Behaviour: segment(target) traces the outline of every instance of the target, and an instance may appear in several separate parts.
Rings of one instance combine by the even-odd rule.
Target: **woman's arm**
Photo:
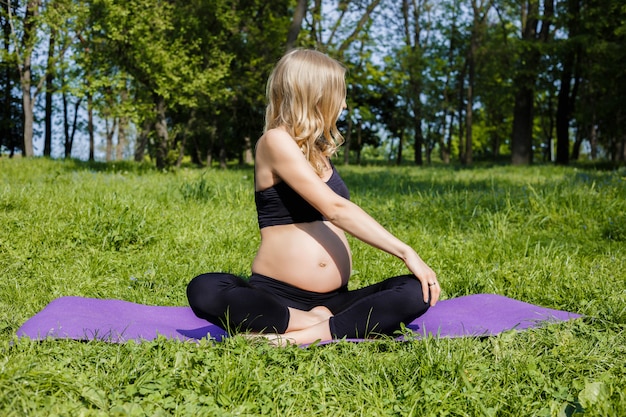
[[[408,268],[421,282],[425,300],[427,303],[430,293],[430,304],[435,306],[440,294],[440,290],[435,273],[419,256],[411,247],[395,237],[357,205],[338,195],[323,182],[314,171],[291,136],[283,130],[274,129],[269,131],[262,137],[257,145],[256,162],[262,166],[269,167],[273,173],[284,181],[322,214],[332,223],[365,243],[389,253],[403,260]]]

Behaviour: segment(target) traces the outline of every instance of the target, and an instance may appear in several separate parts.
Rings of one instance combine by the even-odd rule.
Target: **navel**
[[[323,262],[320,262],[319,264],[320,268],[321,266],[322,268],[327,266],[327,264]]]

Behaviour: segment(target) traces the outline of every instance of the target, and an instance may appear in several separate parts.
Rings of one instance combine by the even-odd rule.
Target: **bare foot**
[[[293,344],[308,344],[320,340],[325,341],[331,339],[329,324],[329,320],[333,315],[329,309],[323,306],[317,306],[308,311],[301,310],[289,307],[290,316],[288,326],[284,334],[272,333],[266,333],[248,332],[241,335],[249,340],[265,339],[275,346],[287,346]]]
[[[329,323],[327,319],[307,328],[292,331],[288,331],[283,334],[273,333],[261,333],[251,332],[242,334],[242,336],[249,340],[267,340],[272,346],[282,347],[294,344],[299,345],[313,343],[317,341],[325,341],[333,339],[330,333]]]
[[[327,320],[333,316],[332,312],[327,308],[323,306],[317,306],[308,311],[301,310],[289,307],[289,312],[290,314],[289,323],[285,333],[306,329],[319,323]]]
[[[283,340],[287,340],[292,343],[301,344],[306,344],[313,343],[317,341],[327,341],[332,339],[329,326],[329,320],[325,320],[310,327],[303,329],[293,331],[289,331],[284,334],[279,335]]]
[[[327,307],[323,306],[318,306],[308,311],[311,312],[309,313],[316,315],[320,320],[318,321],[324,321],[330,319],[333,315],[333,314]]]

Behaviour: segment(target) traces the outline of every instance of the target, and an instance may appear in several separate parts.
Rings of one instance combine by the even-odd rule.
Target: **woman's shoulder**
[[[286,130],[279,127],[267,130],[257,142],[256,147],[257,151],[273,153],[296,152],[302,153],[301,152],[294,139]]]
[[[306,161],[302,152],[292,137],[285,129],[279,128],[274,128],[266,131],[259,139],[256,144],[255,161],[255,172],[258,189],[264,189],[274,185],[287,175],[291,177],[295,170],[301,169]]]
[[[271,145],[285,141],[295,142],[291,135],[283,128],[279,127],[273,128],[268,130],[263,134],[259,140],[259,142],[264,142]]]

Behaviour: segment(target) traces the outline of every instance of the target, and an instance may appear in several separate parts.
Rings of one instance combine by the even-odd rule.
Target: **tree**
[[[404,63],[404,69],[408,74],[408,85],[406,91],[405,99],[411,110],[412,114],[412,129],[414,137],[414,163],[417,165],[423,165],[423,160],[422,147],[424,143],[424,139],[422,129],[422,105],[421,98],[423,90],[423,83],[422,74],[425,66],[424,59],[424,50],[428,42],[428,36],[427,27],[425,31],[422,24],[423,15],[428,11],[429,6],[428,0],[421,0],[410,2],[407,0],[402,0],[402,16],[405,46],[402,58]]]
[[[340,60],[344,61],[344,55],[349,49],[363,34],[364,28],[368,27],[374,13],[380,4],[381,0],[358,1],[354,0],[343,0],[333,1],[329,4],[320,0],[314,0],[314,8],[307,8],[309,15],[308,25],[306,29],[307,37],[300,43],[305,46],[311,46],[331,53]],[[330,6],[332,13],[325,13],[326,6]]]
[[[326,52],[349,66],[350,70],[348,76],[350,80],[367,79],[367,70],[375,68],[364,63],[363,59],[370,53],[369,48],[372,44],[369,29],[382,0],[357,1],[353,0],[324,1],[316,0],[310,2],[306,0],[298,0],[287,36],[286,48],[290,49],[296,46],[311,47]],[[344,160],[349,161],[349,150],[357,151],[357,161],[359,160],[361,147],[364,141],[369,141],[371,128],[363,118],[374,119],[374,114],[358,107],[366,100],[367,86],[363,89],[349,82],[348,110],[345,116],[345,135],[346,143]]]
[[[466,61],[468,70],[468,77],[466,111],[466,126],[465,130],[466,134],[465,147],[463,154],[462,162],[468,165],[473,162],[473,135],[472,137],[473,125],[474,100],[476,81],[476,68],[480,63],[479,49],[486,31],[486,22],[488,14],[493,4],[493,0],[482,0],[479,2],[476,0],[471,0],[472,18],[472,23],[470,31],[470,36],[469,45],[467,49]]]
[[[623,5],[607,0],[598,0],[584,5],[581,11],[582,18],[581,41],[583,41],[581,66],[583,74],[580,81],[578,105],[575,110],[576,123],[582,132],[578,136],[573,152],[576,154],[583,138],[587,139],[590,145],[592,159],[599,156],[601,150],[604,149],[609,159],[617,163],[626,160],[626,116],[623,109],[623,103],[626,96],[626,70],[623,63],[626,58],[626,51],[623,46],[626,42],[626,9]]]
[[[11,0],[7,0],[7,7],[8,17],[11,27],[11,36],[14,42],[14,48],[13,52],[16,57],[16,62],[19,74],[22,97],[22,109],[24,117],[22,145],[21,147],[26,157],[34,156],[33,143],[34,107],[35,97],[41,90],[41,84],[37,85],[34,94],[32,90],[33,77],[32,64],[33,52],[37,42],[37,33],[38,29],[41,0],[31,0],[26,2],[24,8],[24,13],[22,19],[16,19],[14,12],[19,9],[12,4]],[[21,28],[16,28],[17,22],[21,23]]]
[[[580,78],[578,73],[581,50],[578,37],[580,29],[579,27],[580,11],[580,0],[567,0],[564,12],[566,21],[565,26],[568,33],[568,38],[562,42],[562,56],[561,63],[562,67],[556,115],[556,133],[557,137],[556,154],[556,163],[564,165],[569,164],[570,146],[570,122],[572,118],[577,95]],[[574,82],[572,87],[572,77]]]
[[[512,161],[513,165],[529,164],[533,162],[533,137],[535,85],[539,69],[542,52],[541,46],[550,39],[552,21],[554,13],[554,0],[544,0],[541,15],[539,0],[524,0],[521,5],[521,38],[519,42],[520,50],[514,84],[518,87],[515,96],[513,128],[511,143]]]
[[[442,35],[435,37],[428,51],[429,55],[426,59],[430,64],[428,68],[428,75],[425,85],[425,92],[428,101],[431,105],[431,124],[435,127],[431,128],[431,135],[435,135],[435,140],[439,147],[440,158],[446,164],[450,163],[452,154],[452,146],[454,131],[455,108],[457,108],[454,84],[463,70],[464,62],[462,62],[462,39],[460,30],[461,0],[455,0],[442,4],[442,18],[434,22],[435,30]],[[463,83],[459,82],[460,89]],[[431,156],[427,155],[428,160]]]
[[[81,31],[79,26],[82,21],[77,18],[77,2],[70,0],[50,0],[46,3],[42,0],[28,0],[23,5],[18,3],[14,6],[11,0],[7,0],[6,11],[11,30],[11,37],[13,41],[13,48],[12,52],[19,74],[22,96],[23,124],[23,151],[25,156],[29,157],[34,155],[33,143],[35,103],[39,94],[46,89],[46,131],[44,147],[44,154],[49,156],[51,149],[52,99],[54,76],[60,55],[65,54],[65,49],[55,50],[56,40],[60,33],[75,35]],[[47,60],[45,67],[35,65],[34,54],[39,53],[38,49],[44,39],[44,35],[48,36]],[[66,43],[66,48],[71,43]]]
[[[296,44],[298,36],[301,30],[303,21],[308,9],[309,0],[297,0],[296,6],[294,10],[293,17],[287,35],[286,50],[290,50],[294,48]]]
[[[288,29],[292,11],[290,6],[292,2],[283,0],[269,3],[263,0],[247,0],[238,2],[237,14],[240,18],[236,36],[231,40],[231,50],[237,59],[233,61],[225,81],[232,88],[232,94],[224,100],[218,101],[212,98],[219,111],[216,125],[221,144],[231,149],[230,153],[242,163],[252,163],[254,142],[262,134],[265,111],[265,85],[270,72],[285,50],[285,39],[288,35]],[[218,154],[223,156],[227,154],[226,149],[219,149]]]
[[[190,0],[4,0],[0,12],[2,32],[0,145],[3,152],[21,151],[28,156],[33,154],[33,131],[45,133],[43,154],[51,155],[57,135],[62,133],[65,156],[69,157],[81,129],[89,132],[90,159],[94,159],[96,129],[107,127],[108,159],[120,159],[134,140],[136,161],[149,155],[160,169],[182,164],[188,154],[196,164],[251,162],[255,139],[261,135],[265,102],[264,86],[270,70],[287,48],[311,46],[341,60],[348,68],[348,110],[339,121],[346,138],[344,160],[349,163],[352,153],[358,162],[364,144],[384,145],[390,160],[400,164],[411,146],[415,164],[429,163],[437,146],[444,163],[456,156],[467,165],[482,154],[498,155],[511,149],[511,163],[529,164],[538,145],[547,150],[556,131],[558,164],[579,157],[582,142],[589,141],[592,158],[607,157],[617,162],[626,158],[626,112],[621,108],[626,94],[626,71],[621,63],[626,59],[626,7],[609,0],[582,2],[578,0],[448,0],[444,2],[363,0]],[[62,119],[62,129],[53,126]]]
[[[377,148],[382,144],[381,137],[382,131],[386,130],[391,135],[384,135],[389,141],[389,151],[388,158],[399,164],[403,157],[402,128],[406,123],[403,118],[406,107],[399,104],[401,96],[398,92],[404,84],[404,78],[401,73],[390,69],[395,62],[389,57],[385,57],[384,62],[379,64],[372,61],[372,51],[368,49],[374,43],[365,34],[358,42],[359,48],[350,54],[345,62],[349,70],[347,74],[347,109],[339,120],[338,125],[341,131],[345,132],[344,155],[344,163],[349,164],[351,160],[350,154],[356,154],[354,159],[357,164],[361,164],[361,155],[363,148],[367,145]],[[393,146],[397,138],[398,146]]]
[[[17,57],[13,54],[11,46],[13,43],[12,38],[12,30],[10,17],[16,13],[15,5],[11,6],[8,2],[1,2],[0,22],[2,27],[2,46],[0,64],[0,89],[2,93],[0,107],[0,152],[4,146],[8,151],[12,157],[18,149],[23,149],[23,110],[18,96],[16,96],[16,88],[20,82],[17,64]],[[8,9],[13,6],[13,10]]]
[[[511,26],[509,22],[501,9],[501,5],[496,2],[493,8],[497,14],[497,20],[489,22],[483,48],[481,65],[477,73],[477,91],[479,91],[482,115],[490,151],[495,161],[499,159],[501,148],[505,150],[510,139],[511,125],[514,102],[513,82],[510,75],[514,72],[513,65],[514,57],[512,53]]]
[[[59,58],[58,69],[58,91],[60,91],[62,100],[63,128],[64,140],[63,138],[64,158],[71,158],[75,135],[79,127],[79,110],[85,96],[84,84],[77,80],[83,80],[83,73],[80,67],[67,62],[65,54],[61,54]],[[74,57],[80,56],[77,52]],[[73,110],[70,114],[70,108]],[[75,100],[71,103],[72,98]]]
[[[156,140],[154,148],[157,167],[163,169],[175,163],[177,155],[168,124],[168,112],[177,107],[186,108],[190,111],[198,106],[198,96],[228,96],[231,92],[222,82],[228,72],[233,55],[227,51],[227,41],[234,34],[237,18],[227,1],[185,1],[175,0],[157,3],[149,0],[95,0],[92,5],[92,20],[95,28],[93,42],[114,66],[131,75],[147,92],[152,105],[153,123]]]
[[[44,156],[51,156],[52,140],[52,106],[54,88],[55,66],[54,58],[56,35],[56,30],[52,28],[49,35],[47,66],[45,89],[45,121]]]
[[[84,15],[84,3],[73,0],[48,0],[42,12],[42,29],[48,37],[48,45],[46,66],[43,76],[45,80],[45,117],[44,152],[44,156],[50,156],[52,151],[54,99],[55,93],[62,91],[64,103],[64,124],[66,116],[67,92],[63,91],[63,86],[58,84],[64,81],[58,79],[60,72],[67,69],[62,66],[66,65],[66,56],[68,49],[72,48],[84,29],[85,22]],[[65,135],[64,144],[67,156],[68,129],[64,128]]]

